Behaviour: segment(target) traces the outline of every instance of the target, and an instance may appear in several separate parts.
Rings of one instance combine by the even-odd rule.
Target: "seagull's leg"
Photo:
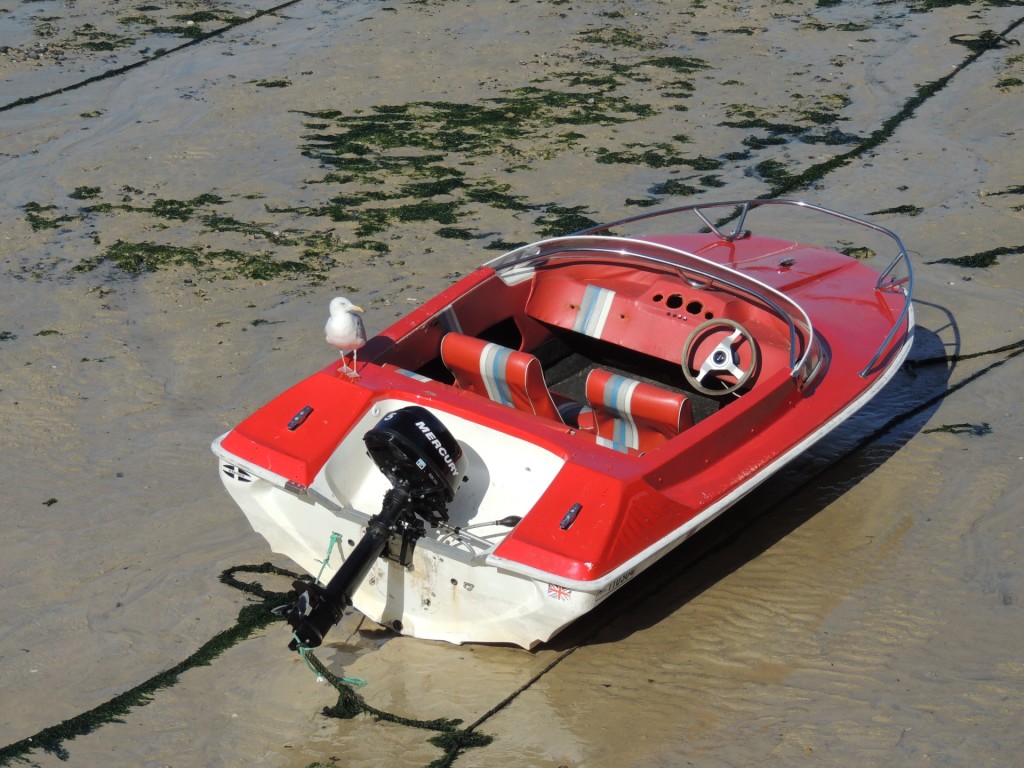
[[[347,372],[350,377],[357,377],[359,376],[357,368],[357,355],[358,349],[352,351],[353,359],[353,366],[351,370]]]
[[[345,350],[340,351],[342,363],[341,371],[348,372],[349,370],[345,356]]]

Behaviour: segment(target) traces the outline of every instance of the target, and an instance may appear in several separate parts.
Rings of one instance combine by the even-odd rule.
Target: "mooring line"
[[[100,81],[116,77],[201,43],[266,16],[275,14],[289,7],[299,4],[303,0],[288,0],[269,9],[257,11],[251,16],[230,22],[223,26],[200,35],[170,49],[159,49],[151,55],[134,62],[102,72],[66,86],[33,96],[25,97],[0,107],[0,112],[35,103],[51,97],[76,90]]]
[[[1024,353],[1024,339],[995,349],[964,355],[941,356],[914,361],[909,361],[904,365],[911,372],[917,367],[922,367],[926,365],[952,363],[1004,352],[1010,353],[1003,358],[992,363],[948,387],[942,392],[936,395],[907,412],[892,419],[869,436],[868,442],[892,428],[898,423],[919,413],[955,393],[969,384]],[[863,443],[856,444],[855,449],[862,447]]]
[[[155,693],[176,684],[184,672],[199,666],[207,666],[229,648],[246,639],[256,631],[281,619],[271,612],[271,606],[285,602],[291,593],[272,592],[255,583],[244,582],[235,578],[235,573],[244,572],[299,578],[295,574],[267,563],[260,565],[237,566],[224,571],[220,576],[221,582],[260,598],[261,602],[250,603],[242,607],[234,625],[218,633],[183,661],[93,708],[0,749],[0,766],[8,766],[15,760],[24,761],[27,754],[39,750],[52,754],[62,760],[68,760],[69,754],[64,743],[93,732],[98,727],[113,722],[121,722],[131,711],[152,701]]]
[[[288,593],[270,593],[260,587],[233,579],[234,572],[246,571],[298,576],[265,563],[261,566],[239,566],[221,573],[221,581],[264,598],[264,602],[251,604],[241,610],[236,624],[214,636],[184,661],[99,706],[20,741],[0,749],[0,767],[40,748],[65,761],[69,755],[63,743],[93,731],[95,727],[118,719],[137,707],[149,703],[157,690],[176,684],[181,673],[195,666],[205,666],[230,647],[247,638],[254,631],[280,619],[265,609],[269,600],[287,599]],[[509,705],[623,614],[617,614],[596,627],[579,643],[560,653],[534,676],[464,729],[456,729],[462,721],[443,717],[427,722],[400,717],[369,706],[350,686],[354,681],[335,676],[307,649],[302,658],[339,691],[339,707],[353,714],[336,714],[325,708],[325,714],[349,718],[361,710],[381,719],[442,732],[429,741],[446,750],[445,757],[430,764],[430,768],[447,768],[468,748],[487,745],[493,738],[475,730]],[[773,188],[765,197],[774,197],[805,186],[882,143],[929,98],[947,86],[953,78],[1024,23],[1024,16],[1001,32],[992,35],[993,44],[979,47],[952,72],[922,88],[862,144]],[[1024,352],[1024,340],[997,349],[963,356],[944,356],[908,363],[908,367],[951,362],[1009,350],[1012,354],[983,368],[921,404],[894,417],[861,440],[828,466],[834,466],[898,425]],[[199,36],[173,48],[160,51],[137,62],[118,67],[58,89],[0,106],[0,113],[123,74],[294,5],[303,0],[290,0]],[[659,593],[681,573],[720,549],[720,545],[679,569],[646,592],[626,614],[635,612],[643,603]],[[809,485],[820,473],[816,474],[794,489],[787,498]]]
[[[928,365],[942,364],[1009,352],[1005,358],[998,360],[951,386],[935,396],[907,411],[897,415],[859,441],[836,460],[794,489],[783,499],[772,505],[773,509],[779,507],[784,501],[810,485],[822,472],[861,450],[895,427],[1018,356],[1024,353],[1024,339],[995,349],[964,355],[956,355],[928,358],[904,364],[910,370]],[[472,731],[509,705],[572,654],[589,643],[594,637],[621,618],[622,613],[611,616],[588,633],[581,642],[564,651],[527,682],[466,728],[467,732]],[[654,585],[625,613],[635,613],[647,601],[659,594],[669,583],[675,583],[680,574],[720,550],[725,542],[709,550],[694,562],[688,562]],[[449,761],[436,764],[437,768],[448,768],[458,755],[454,755]],[[727,538],[726,542],[731,541],[734,537]],[[436,768],[433,762],[429,768]]]
[[[1004,352],[1011,352],[1004,358],[992,363],[933,397],[909,410],[894,417],[859,441],[837,459],[798,485],[759,516],[769,513],[809,486],[824,472],[864,448],[900,423],[907,420],[997,368],[1024,353],[1024,340],[995,349],[961,356],[934,357],[905,364],[910,369],[925,365],[951,362],[953,358],[963,360]],[[642,609],[645,603],[660,594],[668,585],[677,583],[680,575],[716,554],[726,545],[744,533],[746,525],[732,535],[708,549],[697,558],[681,565],[642,593],[629,609],[611,616],[588,633],[583,640],[562,653],[529,681],[507,697],[472,724],[466,730],[472,730],[506,707],[570,655],[586,645],[596,636],[625,615],[634,614]],[[437,764],[443,768],[448,768],[455,758],[451,761]],[[427,768],[435,768],[434,763]]]
[[[156,692],[176,684],[182,673],[196,666],[207,666],[227,649],[247,638],[255,631],[281,619],[270,611],[270,604],[287,603],[294,593],[272,592],[255,583],[241,581],[234,577],[238,572],[267,573],[295,579],[298,575],[267,563],[257,566],[238,566],[225,570],[219,578],[222,582],[260,598],[262,602],[247,604],[240,611],[235,625],[217,634],[182,662],[94,708],[0,749],[0,766],[8,766],[14,760],[24,760],[27,754],[40,749],[65,761],[70,756],[63,743],[92,732],[96,727],[119,720],[136,708],[149,703]],[[347,719],[364,712],[380,719],[417,728],[440,731],[430,742],[446,752],[427,768],[449,768],[465,750],[490,744],[494,737],[476,731],[488,720],[509,706],[567,658],[624,615],[634,613],[682,573],[708,558],[741,533],[737,532],[693,561],[685,563],[647,590],[631,608],[598,624],[578,643],[560,653],[541,670],[464,729],[459,729],[460,719],[443,718],[427,721],[401,717],[369,705],[352,687],[364,681],[356,678],[342,678],[332,674],[308,648],[302,655],[308,666],[339,691],[339,701],[333,708],[324,708],[325,715]],[[822,471],[839,463],[903,422],[1024,353],[1023,339],[994,349],[965,355],[937,356],[907,363],[905,367],[912,371],[916,367],[962,361],[994,354],[1009,353],[911,409],[895,416],[859,441]],[[793,489],[785,498],[772,505],[772,510],[808,486],[819,476],[818,472]]]
[[[338,691],[339,699],[333,707],[324,707],[322,713],[326,716],[348,720],[364,712],[378,719],[415,728],[438,731],[439,735],[428,739],[430,743],[444,750],[444,756],[428,764],[427,768],[449,768],[467,749],[485,746],[493,742],[494,736],[478,732],[478,728],[493,716],[507,707],[565,659],[581,647],[583,642],[560,653],[536,674],[467,727],[459,728],[463,720],[454,718],[439,718],[432,720],[422,720],[404,717],[376,708],[369,704],[352,688],[352,679],[339,677],[330,672],[310,649],[298,649],[306,662],[317,675],[329,683]]]
[[[896,415],[879,427],[858,441],[836,459],[806,478],[756,517],[761,517],[770,514],[816,481],[822,474],[863,449],[899,424],[911,418],[1024,353],[1024,339],[995,349],[961,356],[957,355],[933,357],[917,361],[909,361],[903,365],[911,371],[916,367],[970,359],[1006,351],[1011,352],[1007,356],[990,364],[907,411]],[[673,570],[641,595],[630,608],[612,617],[589,634],[582,644],[622,616],[635,613],[642,608],[644,603],[659,594],[670,584],[676,582],[681,574],[712,556],[740,536],[749,527],[749,523],[702,553],[699,557]]]
[[[489,744],[494,737],[477,734],[481,741],[466,740],[483,724],[510,705],[566,659],[623,616],[640,610],[643,604],[663,591],[668,584],[676,582],[680,574],[716,553],[727,543],[742,534],[742,530],[705,552],[698,559],[686,563],[646,590],[630,609],[611,616],[597,625],[578,643],[563,651],[526,682],[461,731],[454,728],[460,721],[433,721],[444,726],[436,729],[444,731],[448,738],[436,737],[430,741],[446,750],[446,754],[440,759],[429,764],[428,768],[450,768],[466,748]],[[995,349],[966,355],[934,357],[906,364],[908,369],[936,364],[942,364],[1005,352],[1010,353],[933,397],[909,410],[897,415],[859,441],[837,459],[795,488],[783,499],[773,504],[771,509],[777,508],[786,500],[810,485],[821,473],[862,449],[902,422],[907,420],[1007,362],[1024,353],[1024,339]],[[325,714],[351,718],[361,710],[397,722],[404,722],[389,713],[381,713],[368,705],[350,687],[334,685],[339,689],[339,703],[346,714],[336,714],[325,707]],[[404,721],[414,727],[433,727],[421,721]]]
[[[901,124],[911,118],[919,107],[934,95],[943,89],[959,74],[990,50],[1002,47],[1001,41],[1009,40],[1008,36],[1024,23],[1024,17],[1020,17],[1001,32],[984,36],[986,44],[968,47],[972,52],[948,74],[919,88],[917,93],[905,101],[903,105],[896,113],[885,120],[867,139],[850,150],[826,161],[810,167],[805,171],[774,186],[758,199],[771,199],[805,187],[887,141]]]
[[[937,356],[908,361],[905,366],[911,370],[917,367],[940,363],[944,364],[948,363],[953,364],[977,358],[1005,352],[1014,352],[1005,359],[1010,359],[1024,350],[1024,339],[994,349],[966,354],[957,354]]]

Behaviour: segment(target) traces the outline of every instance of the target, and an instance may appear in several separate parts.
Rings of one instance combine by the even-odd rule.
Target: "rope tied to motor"
[[[321,578],[330,561],[331,554],[336,543],[341,538],[341,534],[336,532],[332,532],[324,559],[320,561],[321,567],[318,573],[315,581],[322,584]]]
[[[493,741],[493,737],[475,731],[475,724],[467,728],[459,728],[463,721],[457,718],[440,718],[425,720],[403,717],[377,708],[367,703],[355,689],[366,687],[367,681],[358,677],[342,677],[331,672],[315,654],[312,647],[303,642],[298,633],[293,631],[293,641],[291,645],[301,657],[308,668],[316,675],[317,681],[329,683],[338,693],[338,701],[332,706],[323,708],[322,712],[324,716],[342,719],[351,719],[364,712],[378,719],[420,729],[438,731],[438,735],[429,739],[430,743],[444,750],[445,756],[430,765],[442,766],[451,765],[461,752],[471,748],[485,746]],[[333,550],[341,535],[335,532],[330,537],[316,582],[320,582],[320,578],[327,567]]]
[[[317,658],[312,649],[300,645],[298,651],[308,666],[317,676],[318,681],[323,680],[330,684],[338,691],[339,699],[333,707],[323,707],[322,715],[342,719],[351,719],[362,713],[370,714],[377,719],[424,730],[438,731],[439,735],[429,739],[430,743],[444,750],[446,756],[430,765],[442,766],[451,765],[460,753],[467,749],[485,746],[493,742],[493,736],[476,732],[474,726],[459,728],[463,721],[456,718],[439,718],[431,720],[422,720],[403,717],[377,708],[367,703],[363,697],[354,690],[353,686],[364,687],[367,683],[360,678],[340,677],[334,674]]]

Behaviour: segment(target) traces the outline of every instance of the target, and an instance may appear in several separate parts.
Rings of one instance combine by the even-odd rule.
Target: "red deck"
[[[360,356],[360,377],[349,378],[336,362],[273,400],[225,437],[223,448],[248,463],[266,469],[299,486],[307,486],[373,401],[392,398],[422,403],[533,442],[565,458],[566,464],[536,505],[494,551],[496,556],[567,579],[589,581],[603,576],[677,530],[801,444],[863,394],[879,373],[863,378],[858,374],[899,316],[905,298],[900,293],[874,290],[877,273],[849,258],[826,250],[755,238],[726,243],[708,234],[653,238],[750,276],[798,301],[812,319],[825,366],[806,389],[790,370],[789,328],[772,312],[731,292],[686,283],[667,271],[608,261],[538,267],[534,278],[508,286],[489,268],[481,268],[372,339]],[[484,333],[502,319],[515,325],[517,348],[528,350],[561,331],[585,335],[643,358],[678,365],[689,332],[708,318],[732,318],[754,333],[762,353],[755,382],[742,396],[663,445],[644,454],[615,452],[602,446],[584,429],[499,405],[452,382],[411,378],[398,370],[436,371],[440,341],[455,321],[464,334]],[[601,323],[584,329],[580,318],[597,290],[603,303]],[[307,405],[313,407],[301,430],[288,430],[288,422]],[[578,521],[565,530],[558,524],[573,505],[581,504]],[[906,341],[897,336],[891,354]]]

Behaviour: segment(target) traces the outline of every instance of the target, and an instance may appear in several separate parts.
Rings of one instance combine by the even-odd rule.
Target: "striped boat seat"
[[[684,394],[667,390],[600,369],[594,369],[588,375],[585,390],[599,444],[624,452],[631,450],[646,452],[665,442],[693,424],[692,404]]]
[[[498,403],[563,423],[563,419],[547,387],[539,360],[532,355],[458,333],[447,333],[441,341],[441,358],[453,375],[459,388],[477,393]]]

